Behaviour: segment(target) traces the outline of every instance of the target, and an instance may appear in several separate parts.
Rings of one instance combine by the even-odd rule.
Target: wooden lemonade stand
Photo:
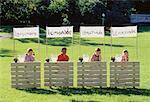
[[[44,63],[44,86],[50,86],[48,87],[55,86],[66,87],[73,86],[73,62],[67,62],[63,61],[57,62],[58,61],[50,62],[52,61]],[[72,44],[73,42],[73,26],[69,27],[70,26],[66,27],[68,26],[64,27],[46,27],[46,55],[48,55],[47,38],[56,38],[71,37],[72,39]]]
[[[140,62],[138,61],[130,61],[128,62],[110,62],[110,87],[139,87],[140,85]],[[118,37],[124,38],[125,37],[136,37],[136,55],[138,60],[138,41],[137,30],[137,26],[132,26],[130,27],[112,27],[111,30],[111,56],[112,54],[112,38],[115,37],[115,38]],[[119,31],[126,32],[126,29],[133,32],[127,33],[119,33]]]
[[[103,62],[96,61],[92,62],[88,61],[84,61],[84,57],[83,60],[83,62],[77,62],[77,86],[83,86],[81,87],[88,86],[92,87],[96,86],[103,87],[107,87],[107,66],[105,61]],[[104,37],[104,27],[98,26],[93,26],[89,27],[87,26],[84,26],[80,27],[80,38],[97,38]],[[103,45],[105,48],[105,41],[104,39],[104,45]],[[105,54],[105,49],[104,52]]]
[[[38,62],[22,62],[16,61],[12,63],[11,64],[11,87],[14,88],[24,89],[25,88],[39,88],[41,85],[41,77],[40,79],[41,75],[40,70],[41,64],[38,60]],[[15,39],[26,38],[38,38],[38,42],[40,45],[39,34],[39,27],[26,27],[22,28],[13,28],[13,34],[14,44],[13,42],[14,48],[13,46],[14,51],[14,55],[16,58],[16,52],[15,54],[16,50]],[[38,46],[38,50],[39,48],[40,49],[39,47],[41,46]],[[39,50],[39,54],[40,54],[40,50]],[[40,60],[40,55],[39,57]]]

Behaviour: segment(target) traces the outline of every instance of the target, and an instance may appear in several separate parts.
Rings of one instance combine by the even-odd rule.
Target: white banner
[[[104,37],[104,27],[100,26],[81,26],[80,29],[80,37],[83,38],[93,38],[100,37]]]
[[[27,27],[23,28],[13,28],[13,37],[16,38],[39,38],[39,27]]]
[[[51,38],[64,37],[73,37],[73,26],[67,27],[68,26],[64,27],[46,27],[46,36],[47,38]]]
[[[137,26],[129,26],[127,27],[111,27],[111,36],[114,37],[136,37],[137,35]]]

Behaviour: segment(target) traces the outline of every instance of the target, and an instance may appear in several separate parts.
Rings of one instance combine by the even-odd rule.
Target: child
[[[32,49],[30,48],[29,48],[25,57],[25,61],[23,62],[31,62],[35,61],[35,57]]]
[[[101,49],[99,48],[97,48],[91,59],[91,61],[101,61]]]
[[[58,56],[57,61],[69,61],[69,58],[67,54],[66,55],[67,51],[67,48],[62,48],[61,52],[63,52]]]
[[[128,52],[127,50],[124,50],[122,57],[121,62],[128,62],[129,61]]]

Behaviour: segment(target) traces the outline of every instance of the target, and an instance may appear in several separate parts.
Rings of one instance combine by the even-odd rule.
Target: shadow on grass
[[[12,56],[13,52],[12,50],[2,49],[0,49],[0,57],[14,57]]]
[[[70,96],[73,95],[90,95],[94,94],[103,95],[129,95],[127,96],[134,95],[149,96],[150,96],[150,91],[149,89],[145,89],[129,88],[67,88],[59,87],[61,88],[57,88],[41,89],[20,89],[20,90],[31,93],[38,94],[58,94]]]
[[[70,46],[72,43],[72,38],[50,38],[52,39],[48,38],[47,39],[47,45],[56,46]],[[33,43],[31,42],[35,43],[38,43],[38,39],[30,38],[32,39],[25,38],[27,39],[15,39],[23,43]],[[46,39],[44,38],[40,38],[40,44],[46,45]]]
[[[83,39],[85,40],[82,39],[80,43],[82,44],[80,45],[84,45],[89,46],[87,45],[94,46],[103,46],[103,45],[107,46],[111,46],[111,44],[108,44],[104,43],[106,44],[102,43],[98,43],[90,42],[90,40],[87,40]],[[112,47],[134,47],[131,45],[126,45],[116,44],[112,44]]]

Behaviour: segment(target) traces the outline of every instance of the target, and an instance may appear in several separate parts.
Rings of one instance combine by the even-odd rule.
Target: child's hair
[[[27,52],[30,53],[28,52],[33,51],[33,49],[29,48]]]
[[[96,51],[101,51],[101,49],[99,48],[97,48]]]
[[[128,53],[128,51],[126,50],[124,50],[124,53]]]
[[[62,48],[62,52],[64,50],[67,50],[67,48]]]

